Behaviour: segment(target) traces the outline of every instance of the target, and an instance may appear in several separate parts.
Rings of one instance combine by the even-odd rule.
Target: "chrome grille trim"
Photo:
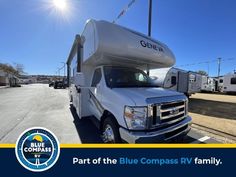
[[[160,112],[164,112],[172,110],[172,108],[167,108],[169,109],[164,109],[160,110]],[[184,108],[186,106],[184,105],[175,107],[177,109]]]
[[[161,120],[172,118],[173,118],[182,114],[184,114],[183,116],[183,118],[185,114],[184,115],[185,112],[186,111],[182,111],[174,115],[162,116],[161,115]]]
[[[159,104],[151,104],[152,110],[155,109],[157,110],[151,112],[156,112],[156,117],[151,117],[150,126],[150,128],[154,128],[160,125],[169,124],[173,123],[182,119],[187,115],[186,112],[186,107],[187,101],[186,99],[182,99],[177,101],[171,102],[167,102]],[[153,121],[154,120],[156,121]]]

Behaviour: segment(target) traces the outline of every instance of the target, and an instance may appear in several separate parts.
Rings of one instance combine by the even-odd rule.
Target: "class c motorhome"
[[[94,118],[101,131],[104,142],[113,143],[126,142],[130,143],[159,142],[168,142],[185,136],[190,131],[191,118],[188,114],[188,99],[184,94],[156,87],[153,83],[153,81],[144,71],[157,68],[172,66],[175,62],[175,57],[166,45],[147,36],[142,34],[110,22],[102,21],[88,20],[81,35],[77,35],[74,42],[67,61],[68,77],[70,88],[69,94],[72,104],[76,111],[79,118]]]
[[[155,77],[156,78],[155,83],[159,86],[166,89],[177,91],[183,93],[188,96],[195,93],[200,92],[201,88],[201,75],[195,72],[182,70],[182,69],[171,67],[167,67],[169,68],[164,68],[156,69],[151,71],[151,76]]]

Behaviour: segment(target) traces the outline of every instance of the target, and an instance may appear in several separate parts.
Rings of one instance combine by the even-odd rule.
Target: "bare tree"
[[[21,64],[14,64],[15,66],[14,68],[12,65],[3,63],[0,63],[0,69],[9,74],[20,75],[25,74],[24,70],[24,66]]]
[[[7,73],[16,74],[17,72],[14,67],[10,66],[12,65],[0,63],[0,69]]]
[[[25,74],[24,69],[24,65],[23,64],[15,63],[14,62],[16,73],[17,71],[17,75],[20,75]]]

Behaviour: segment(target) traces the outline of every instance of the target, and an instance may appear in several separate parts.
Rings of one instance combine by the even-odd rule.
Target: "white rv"
[[[208,76],[203,75],[202,77],[201,90],[203,92],[214,92],[218,90],[217,88],[218,80],[217,80],[214,78],[212,78]]]
[[[102,21],[88,20],[81,35],[77,35],[74,42],[67,61],[68,71],[68,78],[70,86],[70,96],[72,104],[80,118],[95,118],[97,124],[101,131],[104,142],[117,143],[124,141],[129,143],[152,142],[167,142],[185,136],[190,130],[191,119],[188,115],[188,99],[184,94],[155,87],[149,77],[143,70],[171,66],[175,63],[175,57],[167,46],[160,42],[139,33],[109,22]]]
[[[228,93],[236,93],[236,72],[232,73],[230,73],[224,76],[223,85],[223,92]]]
[[[197,73],[191,71],[187,71],[180,69],[172,67],[168,67],[170,68],[163,68],[152,70],[151,73],[152,76],[156,77],[156,79],[155,83],[160,87],[176,91],[186,94],[188,96],[195,93],[200,92],[201,88],[201,75]]]

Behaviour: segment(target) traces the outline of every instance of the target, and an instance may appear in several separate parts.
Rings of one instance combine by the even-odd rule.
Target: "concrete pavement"
[[[19,88],[0,89],[0,122],[1,120],[0,129],[0,143],[15,143],[18,137],[25,129],[30,128],[36,126],[41,126],[47,128],[53,132],[54,132],[60,141],[60,143],[81,143],[80,139],[74,125],[73,121],[73,117],[71,113],[70,113],[68,96],[67,94],[67,90],[55,90],[52,88],[48,88],[48,85],[38,84],[33,85],[26,85]]]

